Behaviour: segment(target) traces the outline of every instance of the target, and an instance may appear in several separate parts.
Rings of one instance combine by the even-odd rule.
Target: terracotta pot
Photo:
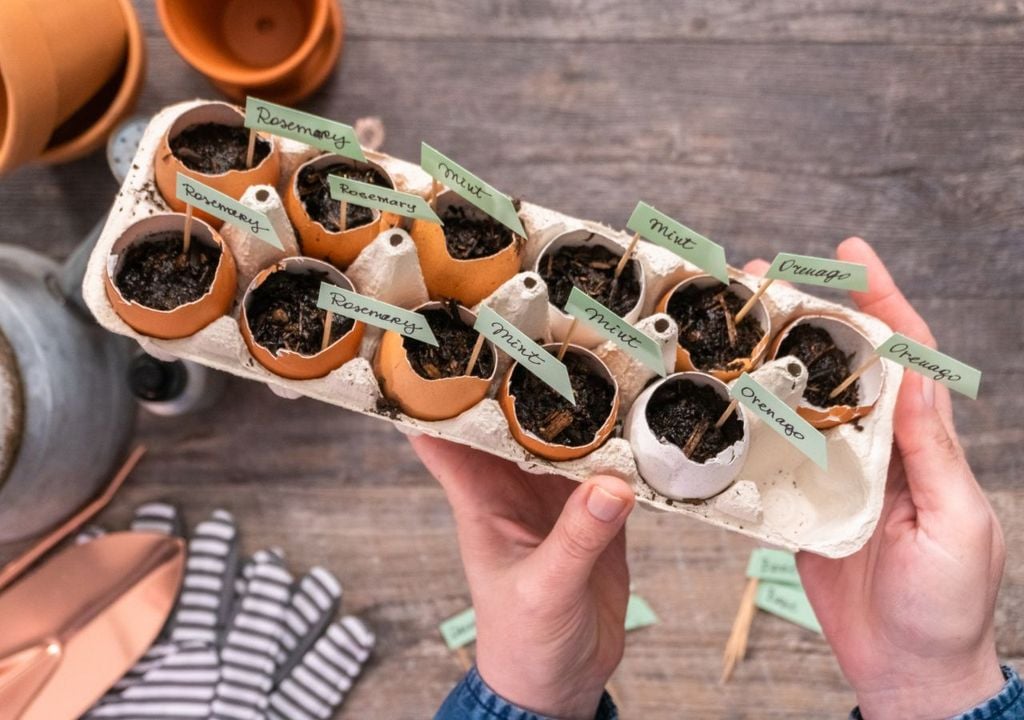
[[[741,362],[731,369],[708,369],[695,367],[688,350],[680,342],[677,346],[675,370],[679,372],[688,371],[696,371],[705,372],[724,382],[728,382],[753,369],[759,364],[768,346],[771,335],[771,319],[763,302],[760,298],[749,313],[764,328],[764,334],[754,347],[749,357],[738,358]],[[669,301],[675,293],[692,284],[700,288],[715,285],[721,286],[719,280],[704,274],[691,277],[677,284],[662,297],[656,308],[656,312],[666,312]],[[738,280],[732,279],[728,288],[745,301],[749,299],[755,292]]]
[[[471,259],[457,259],[448,252],[443,226],[417,218],[412,224],[410,234],[416,245],[424,280],[431,298],[435,299],[452,298],[468,306],[474,306],[489,296],[504,282],[518,272],[526,243],[509,230],[508,234],[514,239],[510,245],[491,256]],[[453,205],[463,207],[468,217],[488,217],[456,193],[446,190],[438,195],[436,205],[437,214],[443,218],[447,208]]]
[[[356,322],[344,335],[313,355],[305,355],[286,349],[279,350],[276,354],[256,342],[249,325],[248,312],[254,291],[258,288],[274,273],[281,272],[294,274],[325,273],[327,281],[343,288],[354,290],[353,284],[344,274],[329,264],[312,258],[292,257],[282,260],[257,274],[244,294],[239,321],[241,333],[250,352],[261,365],[277,375],[291,379],[303,380],[322,377],[349,361],[357,354],[365,329],[364,323]]]
[[[605,364],[590,351],[578,345],[570,344],[567,348],[567,354],[576,354],[582,357],[591,367],[596,369],[614,388],[614,394],[611,411],[591,442],[581,446],[569,446],[546,441],[524,428],[519,421],[515,411],[516,397],[510,393],[511,377],[517,366],[513,364],[505,374],[498,396],[498,400],[507,420],[511,434],[523,447],[538,456],[551,461],[564,461],[580,458],[592,452],[602,445],[611,434],[617,421],[620,402],[619,388],[614,376]],[[549,352],[558,353],[561,343],[552,343],[544,346]]]
[[[306,167],[319,168],[339,163],[353,167],[375,169],[389,181],[391,189],[395,187],[395,181],[383,166],[373,161],[365,163],[335,155],[326,154],[318,156],[299,166],[292,175],[283,199],[287,213],[298,234],[300,247],[303,254],[327,261],[343,269],[353,262],[360,252],[376,238],[378,234],[399,224],[401,217],[392,213],[372,210],[372,220],[366,224],[348,228],[342,231],[331,231],[310,216],[298,194],[298,178]]]
[[[781,345],[792,330],[799,325],[807,324],[822,328],[828,332],[838,348],[850,357],[850,371],[854,371],[874,355],[874,345],[858,328],[841,318],[831,315],[811,314],[798,317],[788,324],[772,341],[767,357],[771,359],[777,358]],[[816,428],[827,429],[862,417],[871,411],[880,396],[885,364],[877,362],[859,377],[859,401],[857,406],[834,405],[824,408],[816,406],[803,398],[797,409],[798,413]]]
[[[494,359],[490,375],[485,378],[467,375],[434,379],[424,378],[415,371],[409,361],[402,335],[394,331],[386,331],[383,336],[375,358],[374,367],[384,395],[399,406],[405,414],[422,420],[435,421],[454,417],[476,405],[484,399],[497,371],[497,357],[493,344],[486,342],[480,356],[489,351]],[[467,308],[459,306],[460,317],[467,326],[472,327],[477,317]],[[429,302],[414,309],[419,312],[443,308],[441,302]]]
[[[276,185],[280,171],[280,151],[271,137],[262,133],[257,133],[260,138],[269,142],[271,147],[270,153],[259,163],[246,170],[231,170],[218,174],[205,174],[190,169],[171,152],[170,141],[191,125],[209,123],[240,127],[244,126],[244,114],[238,107],[222,102],[210,102],[184,112],[170,126],[158,145],[155,161],[156,184],[162,196],[171,208],[177,212],[185,212],[186,204],[176,198],[176,177],[179,172],[238,200],[251,185]],[[216,228],[223,226],[223,221],[195,208],[194,214]]]
[[[124,298],[114,281],[120,271],[125,251],[134,244],[144,242],[153,234],[171,231],[182,232],[185,220],[183,213],[156,215],[140,220],[128,227],[114,244],[108,257],[107,270],[104,279],[106,294],[114,310],[122,320],[139,333],[155,338],[168,339],[188,337],[231,310],[236,290],[236,273],[235,264],[230,251],[217,232],[205,222],[195,218],[192,227],[193,242],[221,248],[220,260],[210,287],[206,294],[197,300],[167,311],[154,309]]]
[[[342,14],[338,0],[228,0],[224,2],[209,2],[205,0],[158,0],[157,4],[160,20],[171,44],[185,60],[231,98],[240,102],[248,94],[285,104],[297,102],[317,89],[331,72],[341,51],[343,28]]]

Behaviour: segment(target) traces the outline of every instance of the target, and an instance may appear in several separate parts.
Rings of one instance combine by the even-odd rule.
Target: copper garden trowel
[[[0,720],[57,720],[77,718],[126,672],[154,641],[170,612],[181,583],[184,566],[184,541],[157,533],[117,532],[58,552],[0,594]]]

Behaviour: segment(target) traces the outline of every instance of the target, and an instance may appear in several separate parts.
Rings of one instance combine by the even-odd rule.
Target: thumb
[[[627,482],[612,476],[594,476],[582,484],[570,495],[552,530],[530,558],[535,576],[546,580],[549,587],[557,587],[576,592],[586,585],[596,561],[618,535],[635,503],[634,493]]]

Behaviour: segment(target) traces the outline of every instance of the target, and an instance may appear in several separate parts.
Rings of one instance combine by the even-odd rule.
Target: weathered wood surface
[[[998,651],[1013,662],[1024,658],[1024,491],[1023,333],[1020,307],[1024,265],[1024,4],[1018,0],[895,4],[872,0],[821,3],[808,0],[485,3],[397,1],[347,3],[348,32],[341,69],[306,107],[349,122],[362,115],[381,115],[388,130],[387,151],[414,159],[424,138],[507,190],[577,215],[621,225],[641,197],[726,245],[733,263],[783,250],[824,254],[849,233],[872,239],[947,351],[986,372],[981,400],[956,402],[959,422],[970,460],[1004,524],[1011,553],[999,607]],[[248,548],[281,544],[297,570],[319,561],[341,575],[348,609],[366,616],[380,634],[379,656],[341,715],[350,718],[427,718],[461,672],[435,631],[438,622],[469,604],[444,495],[419,467],[402,437],[386,424],[305,400],[284,402],[257,385],[234,380],[219,406],[198,418],[164,420],[142,417],[139,436],[152,452],[102,521],[116,527],[143,501],[162,497],[180,505],[193,523],[217,505],[237,514]],[[756,620],[748,659],[727,687],[717,686],[720,657],[739,595],[751,542],[692,521],[639,512],[630,520],[630,554],[635,587],[663,618],[658,629],[634,633],[614,683],[626,718],[841,717],[853,700],[825,643],[807,632],[762,614]],[[65,167],[23,170],[0,182],[0,237],[62,258],[97,219],[116,190],[101,155]],[[140,8],[149,35],[150,73],[139,111],[216,92],[168,48],[149,2]]]

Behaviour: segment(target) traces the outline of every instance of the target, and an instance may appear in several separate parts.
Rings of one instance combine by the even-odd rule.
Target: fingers
[[[410,443],[422,462],[443,487],[456,514],[469,511],[479,513],[501,509],[503,502],[502,492],[508,491],[511,481],[508,462],[483,452],[454,443],[423,435],[408,438]],[[502,482],[507,478],[510,482]]]
[[[745,264],[743,270],[749,274],[761,276],[765,274],[770,266],[769,262],[761,258],[757,258],[750,261]]]

